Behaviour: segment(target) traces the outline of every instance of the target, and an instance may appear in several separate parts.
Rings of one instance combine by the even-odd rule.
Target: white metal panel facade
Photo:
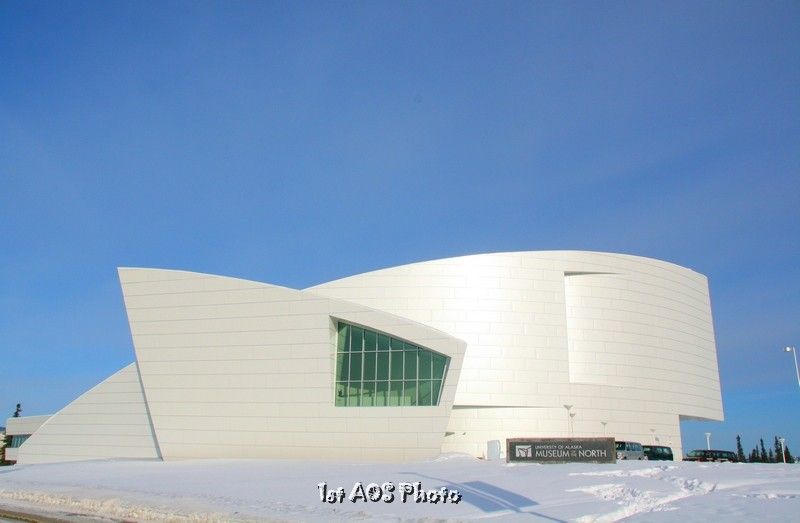
[[[723,414],[707,280],[703,275],[667,262],[627,255],[576,251],[543,251],[476,255],[418,263],[361,274],[313,287],[314,292],[363,304],[429,325],[465,340],[468,346],[450,425],[443,449],[484,455],[488,440],[528,436],[614,436],[618,439],[670,445],[681,455],[680,416],[721,421]]]
[[[136,363],[132,363],[85,393],[50,418],[19,448],[18,462],[23,464],[113,458],[130,458],[153,459],[159,456],[136,367]]]
[[[400,461],[429,458],[439,454],[452,406],[465,347],[463,341],[416,322],[359,305],[306,292],[232,278],[179,271],[140,269],[119,269],[136,354],[153,423],[164,459],[208,457],[319,458]],[[336,319],[366,326],[417,344],[450,357],[450,365],[438,406],[396,407],[338,407],[334,405],[334,364],[336,352]]]
[[[119,271],[137,361],[70,404],[20,447],[21,463],[98,457],[229,458],[250,457],[408,461],[433,457],[442,451],[460,451],[483,457],[489,441],[517,437],[600,436],[673,446],[675,457],[681,456],[680,417],[721,420],[723,415],[708,286],[705,276],[670,263],[628,255],[572,251],[483,254],[411,264],[348,277],[300,291],[251,281],[183,271],[126,268]],[[373,329],[451,358],[438,406],[337,407],[335,399],[338,320]]]

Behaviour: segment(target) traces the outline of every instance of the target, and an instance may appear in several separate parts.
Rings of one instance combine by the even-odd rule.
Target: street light
[[[781,448],[783,460],[784,465],[786,462],[785,441],[785,438],[782,437],[778,439],[781,445]]]
[[[570,411],[573,405],[565,404],[563,405],[566,410],[568,415],[567,419],[568,425],[568,435],[570,436],[572,435],[571,426],[571,413]]]
[[[576,414],[571,412],[569,415],[570,417],[570,436],[573,437],[574,435],[574,418]]]
[[[606,421],[601,421],[600,423],[602,424],[603,428],[603,434],[605,437],[606,433],[606,426],[608,422]]]
[[[655,430],[654,428],[650,428],[651,434],[652,443],[654,446],[656,442],[655,437]]]
[[[710,450],[710,440],[711,434],[710,432],[706,432],[705,435],[707,442],[707,450]]]
[[[796,374],[799,388],[800,386],[800,369],[798,366],[798,362],[797,358],[796,349],[794,346],[788,346],[784,348],[785,353],[786,352],[792,352],[794,357],[794,361],[796,370]]]

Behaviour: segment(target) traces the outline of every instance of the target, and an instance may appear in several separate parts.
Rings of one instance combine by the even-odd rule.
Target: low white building
[[[10,437],[10,442],[5,448],[5,461],[13,462],[17,462],[18,458],[19,449],[30,437],[36,431],[51,417],[47,415],[37,416],[15,417],[8,418],[6,422],[7,426],[0,442],[1,446],[6,435]]]
[[[676,456],[681,456],[680,419],[722,420],[723,415],[708,284],[704,276],[674,264],[629,255],[571,251],[484,254],[424,262],[371,272],[300,290],[231,278],[182,271],[122,268],[119,272],[137,360],[83,395],[45,422],[18,450],[18,462],[27,463],[117,457],[140,458],[255,457],[405,461],[428,458],[449,450],[485,456],[488,442],[514,437],[601,436],[672,446]]]

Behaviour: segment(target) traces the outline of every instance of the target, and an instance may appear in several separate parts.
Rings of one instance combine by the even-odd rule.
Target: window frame
[[[372,407],[432,407],[439,406],[451,360],[450,356],[379,330],[333,317],[334,326],[334,347],[336,351],[334,357],[334,406],[341,407],[351,406]],[[361,343],[353,343],[354,333]],[[369,371],[365,366],[366,361],[371,365]],[[426,366],[420,371],[420,364]],[[385,390],[385,400],[382,394]]]

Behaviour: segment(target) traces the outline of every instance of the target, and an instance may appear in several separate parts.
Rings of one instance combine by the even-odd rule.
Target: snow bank
[[[66,464],[26,465],[0,468],[0,507],[43,512],[72,519],[77,514],[99,516],[116,520],[150,522],[277,521],[410,520],[421,521],[499,518],[504,520],[606,522],[624,519],[654,521],[706,521],[724,518],[729,521],[795,521],[800,510],[800,465],[730,464],[627,462],[610,465],[585,464],[535,465],[480,461],[466,456],[449,454],[428,462],[409,464],[368,464],[251,460],[131,461],[97,461]],[[415,502],[413,494],[401,502],[401,489],[418,483],[422,490],[459,490],[461,502]],[[392,503],[346,500],[357,482],[385,490],[393,488]],[[323,481],[329,489],[342,488],[345,493],[342,503],[321,502],[318,484]]]

